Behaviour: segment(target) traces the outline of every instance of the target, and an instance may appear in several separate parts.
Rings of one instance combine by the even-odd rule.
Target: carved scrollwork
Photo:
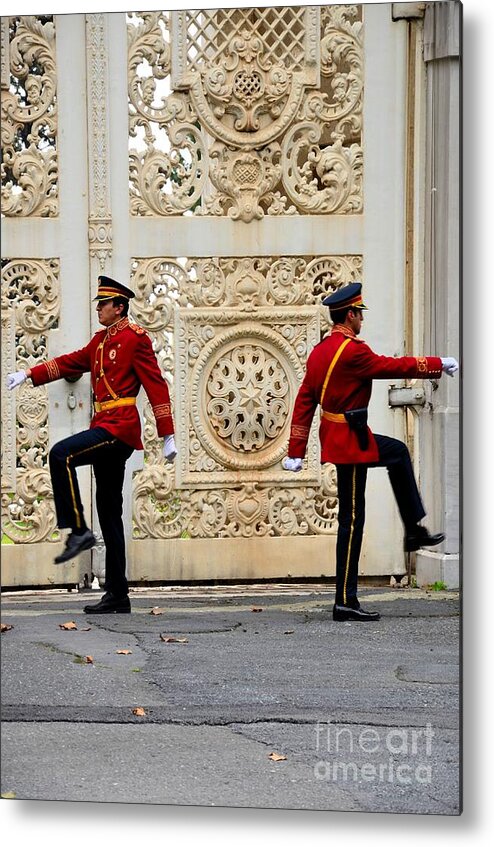
[[[256,484],[247,483],[241,490],[230,490],[227,495],[227,512],[228,520],[220,533],[223,537],[262,537],[270,534],[271,526],[267,521],[269,502],[269,491]]]
[[[188,302],[195,306],[204,306],[211,307],[219,304],[224,301],[226,290],[226,280],[224,271],[217,258],[210,258],[187,262],[187,268],[189,275],[189,281],[186,288],[182,289],[179,304],[185,306]]]
[[[188,513],[187,533],[192,537],[216,537],[221,534],[228,520],[228,513],[225,492],[221,491],[194,491],[190,497],[190,506]]]
[[[322,490],[302,487],[292,488],[265,487],[257,483],[247,482],[239,486],[214,490],[186,490],[174,491],[170,486],[171,475],[159,465],[151,465],[134,477],[134,538],[249,538],[322,534],[330,535],[336,532],[336,497],[330,497],[324,483]],[[327,465],[326,476],[334,478],[334,468]]]
[[[325,84],[323,91],[309,93],[300,116],[311,121],[315,120],[330,127],[332,140],[359,141],[362,128],[363,72],[363,23],[358,18],[361,10],[356,6],[327,6],[321,8],[321,74],[329,81],[329,93]]]
[[[129,18],[129,134],[141,144],[130,152],[131,209],[135,215],[170,215],[175,214],[226,215],[248,223],[265,215],[357,213],[362,209],[362,156],[363,26],[359,6],[254,9],[184,10],[168,13],[135,14]],[[208,178],[216,191],[205,191]]]
[[[58,209],[57,189],[58,179],[58,170],[56,153],[52,150],[41,152],[32,144],[28,149],[18,154],[11,148],[4,148],[2,167],[2,212],[9,217],[19,217],[36,216],[43,217],[54,216]]]
[[[275,534],[283,536],[297,535],[334,534],[336,530],[338,505],[335,475],[335,469],[333,465],[328,464],[323,467],[321,486],[317,488],[310,487],[280,490],[273,493],[269,505],[269,520]]]
[[[3,533],[13,542],[26,543],[58,539],[49,472],[46,466],[49,440],[48,422],[48,395],[45,387],[28,388],[21,386],[15,394],[15,416],[12,423],[16,430],[9,435],[15,445],[16,471],[11,491],[2,490]],[[59,292],[59,264],[57,259],[37,260],[5,260],[2,271],[2,316],[11,314],[16,336],[15,352],[16,360],[8,364],[10,368],[27,369],[46,357],[48,332],[57,325],[60,305]]]
[[[328,464],[322,468],[321,486],[317,488],[308,488],[305,493],[305,499],[304,512],[310,534],[334,534],[337,523],[338,506],[336,476],[336,470],[334,465]]]
[[[134,538],[161,538],[180,537],[185,525],[184,508],[183,498],[178,496],[172,485],[172,472],[165,469],[162,464],[148,464],[144,469],[134,476],[133,494],[134,508]]]
[[[129,151],[130,196],[131,212],[136,215],[164,215],[179,214],[193,208],[200,200],[208,170],[208,153],[194,113],[185,95],[170,93],[168,85],[164,83],[170,73],[169,13],[157,12],[130,16],[128,28],[129,84],[129,135],[138,140],[138,146]]]
[[[313,302],[313,291],[306,272],[306,262],[302,259],[295,259],[283,257],[276,260],[269,266],[266,277],[267,287],[267,302],[286,305],[303,304],[309,304]]]
[[[305,268],[305,277],[313,296],[319,301],[335,291],[341,286],[349,284],[354,281],[362,279],[362,257],[358,255],[350,255],[346,256],[321,256],[310,261]]]
[[[202,75],[202,82],[198,76],[190,88],[194,105],[213,136],[225,142],[248,150],[259,145],[260,138],[252,138],[252,134],[256,135],[263,129],[262,142],[269,145],[279,134],[283,126],[296,111],[303,89],[298,78],[282,64],[273,65],[273,60],[266,56],[263,39],[245,27],[225,48],[221,63],[206,68]]]
[[[304,515],[304,506],[306,494],[304,488],[299,489],[283,489],[275,491],[269,503],[269,520],[277,535],[284,536],[288,536],[301,534],[306,535],[308,530],[308,525]]]
[[[261,259],[244,258],[236,260],[232,260],[224,264],[227,275],[227,290],[225,300],[225,305],[242,309],[247,312],[260,305],[267,304],[267,286],[266,273],[269,269],[266,261]]]
[[[171,69],[171,52],[169,36],[169,16],[163,12],[142,12],[139,16],[133,15],[129,17],[128,38],[129,100],[134,114],[158,123],[169,119],[168,111],[162,109],[164,97],[155,105],[156,93],[156,80],[166,79]],[[145,76],[137,72],[145,68],[153,70]]]
[[[55,327],[59,316],[59,262],[55,258],[46,260],[21,260],[5,261],[2,267],[2,309],[14,308],[16,320],[16,347],[18,360],[26,363],[30,356],[43,357],[46,352],[46,332]]]
[[[130,151],[131,212],[146,215],[162,215],[182,212],[191,208],[199,201],[207,174],[207,152],[197,127],[192,124],[183,123],[175,127],[170,127],[168,135],[172,145],[168,153],[151,145],[144,155],[135,151]]]
[[[58,172],[56,148],[57,117],[56,88],[55,29],[52,18],[39,16],[27,16],[10,19],[9,51],[11,83],[9,91],[2,88],[1,99],[2,148],[1,178],[2,182],[2,213],[10,217],[25,217],[29,216],[52,217],[58,214]]]
[[[188,276],[182,265],[175,261],[164,259],[133,260],[132,283],[136,295],[131,304],[131,317],[152,335],[153,345],[162,373],[172,387],[174,376],[174,310],[178,302],[180,294],[188,281]],[[144,443],[149,451],[155,451],[156,443],[155,419],[149,404],[144,402]]]
[[[307,212],[320,214],[337,213],[356,213],[362,210],[363,153],[360,145],[354,144],[345,148],[340,140],[322,149],[318,144],[321,136],[321,129],[314,124],[302,123],[297,125],[285,136],[283,150],[286,166],[284,173],[284,184],[288,194],[298,207]]]
[[[278,144],[274,143],[258,151],[233,153],[224,145],[215,144],[211,149],[210,156],[211,163],[210,178],[218,192],[210,201],[206,201],[201,209],[202,214],[223,214],[226,209],[233,220],[249,221],[262,218],[264,214],[264,207],[271,208],[271,214],[275,211],[273,191],[280,179],[282,170],[280,159],[281,151]],[[278,212],[294,213],[295,209],[285,210],[286,201],[282,201]]]
[[[59,539],[59,532],[56,527],[56,516],[53,508],[51,482],[48,470],[44,469],[34,469],[26,473],[18,475],[17,496],[2,495],[2,505],[3,519],[2,526],[3,532],[13,543],[34,543],[42,540],[55,541]]]
[[[138,323],[142,325],[145,329],[154,333],[173,325],[173,310],[178,300],[179,295],[188,281],[188,276],[183,267],[175,261],[160,259],[149,259],[134,262],[132,279],[136,296],[132,301],[132,314]]]

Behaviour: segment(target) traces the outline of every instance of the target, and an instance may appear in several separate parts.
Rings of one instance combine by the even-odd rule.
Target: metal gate
[[[163,372],[171,384],[179,454],[174,468],[164,464],[147,398],[140,397],[146,451],[129,461],[125,493],[130,580],[143,581],[317,577],[334,574],[337,501],[334,467],[320,467],[316,421],[303,472],[292,476],[282,469],[294,399],[309,352],[328,328],[322,296],[341,285],[361,278],[369,306],[363,334],[376,351],[404,355],[406,178],[407,30],[405,21],[393,21],[390,5],[317,6],[2,18],[3,278],[2,289],[3,368],[19,368],[83,345],[98,326],[91,304],[98,273],[105,273],[134,287],[133,318],[151,334]],[[88,375],[74,384],[62,382],[4,398],[2,424],[3,584],[20,585],[79,582],[101,571],[101,548],[55,571],[52,562],[57,536],[46,463],[49,446],[57,439],[87,426],[91,409]],[[399,521],[384,472],[371,473],[368,488],[368,524],[361,571],[375,575],[403,571]],[[388,408],[387,384],[377,384],[370,413],[373,430],[404,436],[404,411]],[[90,476],[83,473],[84,500],[90,504]]]

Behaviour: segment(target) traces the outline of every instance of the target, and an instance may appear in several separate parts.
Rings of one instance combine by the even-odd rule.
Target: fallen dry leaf
[[[188,639],[184,637],[182,637],[164,636],[163,634],[160,634],[160,639],[165,642],[170,643],[188,643]]]
[[[60,628],[64,630],[77,630],[77,626],[74,621],[70,621],[63,624],[60,624],[59,627]]]
[[[282,761],[287,759],[287,757],[281,754],[279,754],[275,752],[271,752],[268,757],[270,759],[274,761]]]
[[[88,654],[85,658],[86,663],[89,664],[93,664],[93,657],[89,655]]]
[[[121,650],[116,650],[117,654],[128,655],[132,653],[133,652],[129,649],[123,649]]]
[[[254,612],[261,612],[263,611],[262,607],[251,607],[251,611]]]
[[[13,625],[9,624],[6,624],[2,623],[1,626],[1,632],[5,632],[10,630],[14,628]]]
[[[151,615],[162,615],[164,612],[164,610],[158,607],[154,607],[150,612]]]
[[[141,707],[137,707],[132,710],[132,713],[137,716],[144,716],[147,714],[146,713],[145,709]]]

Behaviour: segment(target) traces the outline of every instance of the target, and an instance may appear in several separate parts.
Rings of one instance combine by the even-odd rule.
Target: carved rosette
[[[21,387],[8,400],[14,407],[12,414],[3,418],[2,440],[10,453],[10,473],[6,480],[2,479],[2,527],[4,535],[13,542],[27,543],[58,539],[50,478],[47,466],[48,446],[48,395],[45,387]],[[2,269],[2,328],[10,326],[15,334],[15,351],[7,345],[7,351],[2,347],[3,372],[31,367],[46,358],[48,332],[57,326],[59,314],[59,264],[57,259],[36,260],[5,260]]]
[[[179,455],[174,467],[164,463],[151,409],[145,404],[144,440],[146,455],[144,469],[134,474],[134,538],[147,538],[280,536],[334,534],[336,525],[337,505],[334,467],[319,465],[318,426],[315,420],[304,470],[298,475],[288,475],[280,464],[286,450],[294,399],[304,372],[307,355],[321,337],[326,318],[319,304],[323,295],[361,277],[362,256],[326,256],[316,258],[278,256],[274,257],[134,260],[132,283],[137,296],[132,303],[133,317],[150,332],[163,371],[171,385]]]
[[[185,10],[176,12],[136,13],[129,17],[129,134],[135,142],[130,151],[130,191],[133,215],[225,215],[248,223],[269,214],[356,214],[362,211],[362,171],[363,26],[360,6],[324,6],[320,7],[269,7],[260,9]]]
[[[2,213],[9,217],[55,217],[58,213],[58,171],[56,147],[57,125],[55,31],[52,17],[36,16],[2,18],[3,42],[8,49],[10,72],[10,85],[4,85],[2,76],[1,107],[2,149],[1,181],[2,185]]]
[[[234,310],[212,315],[201,310],[180,309],[177,315],[177,336],[180,340],[180,358],[187,356],[187,366],[181,368],[178,407],[178,414],[189,432],[189,446],[185,443],[180,474],[184,484],[205,484],[212,485],[236,482],[238,470],[255,472],[260,480],[280,478],[280,470],[272,468],[283,456],[286,449],[291,412],[298,384],[303,376],[303,364],[294,347],[278,330],[276,323],[304,329],[305,350],[318,340],[319,325],[313,309],[301,309],[294,313],[281,315],[257,310],[255,323],[242,320],[243,314]],[[315,477],[317,481],[318,469],[315,462]]]

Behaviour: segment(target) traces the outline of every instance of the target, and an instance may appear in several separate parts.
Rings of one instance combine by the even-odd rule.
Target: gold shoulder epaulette
[[[134,323],[129,322],[128,327],[132,330],[138,335],[145,334],[145,329],[138,325]]]

